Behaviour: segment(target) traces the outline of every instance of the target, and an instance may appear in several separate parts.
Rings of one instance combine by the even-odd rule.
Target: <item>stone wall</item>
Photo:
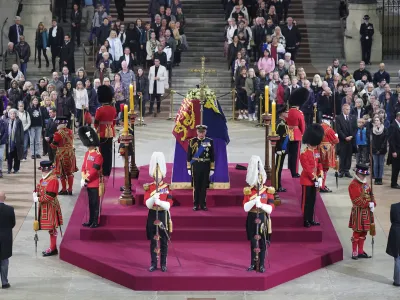
[[[3,45],[3,53],[7,47],[7,43],[9,42],[8,37],[8,31],[10,26],[14,24],[14,20],[18,5],[18,2],[13,0],[0,0],[0,29],[6,19],[8,18],[8,19],[4,28],[2,35],[1,34]]]

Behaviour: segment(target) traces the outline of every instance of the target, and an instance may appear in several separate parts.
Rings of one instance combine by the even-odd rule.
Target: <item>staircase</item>
[[[182,53],[182,61],[179,67],[173,68],[172,88],[182,95],[186,95],[187,91],[200,83],[200,74],[189,71],[194,68],[199,69],[201,64],[200,60],[203,55],[206,59],[206,69],[215,69],[216,73],[210,73],[205,76],[206,84],[215,91],[219,101],[226,115],[230,116],[232,111],[231,82],[230,72],[228,71],[226,59],[223,55],[224,37],[223,38],[225,23],[223,10],[219,1],[211,0],[205,0],[201,1],[195,0],[185,0],[183,10],[187,20],[187,24],[185,31],[189,46],[188,51]],[[182,96],[176,95],[174,102],[174,112],[179,108]]]

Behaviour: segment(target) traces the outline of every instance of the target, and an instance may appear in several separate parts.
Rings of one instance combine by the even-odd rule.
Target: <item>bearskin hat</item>
[[[96,132],[92,127],[88,126],[83,126],[79,128],[78,132],[80,139],[85,147],[98,147],[100,144],[99,138],[97,133]]]
[[[102,85],[98,87],[97,93],[98,97],[98,101],[102,104],[104,104],[111,103],[112,101],[113,96],[111,88],[108,86]]]
[[[292,106],[302,106],[308,99],[309,95],[309,91],[305,88],[301,87],[292,92],[289,98],[289,105]]]
[[[303,142],[304,144],[308,144],[312,146],[317,146],[321,143],[324,136],[324,130],[320,124],[314,123],[305,130],[303,137]]]

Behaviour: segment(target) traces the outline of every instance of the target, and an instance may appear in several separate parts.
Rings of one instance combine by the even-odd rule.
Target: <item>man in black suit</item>
[[[76,42],[75,41],[75,37],[76,35],[77,47],[81,46],[80,45],[81,23],[82,19],[82,13],[80,9],[79,8],[78,4],[74,4],[73,6],[73,10],[71,13],[71,27],[72,43]]]
[[[392,123],[389,128],[389,143],[388,164],[392,165],[391,188],[400,189],[400,185],[397,182],[400,169],[400,112],[397,112],[396,118]]]
[[[55,107],[52,107],[49,112],[50,118],[48,121],[47,125],[46,123],[45,134],[45,138],[46,142],[50,145],[52,143],[54,134],[57,130],[57,124],[55,124],[56,115],[56,111],[57,111]],[[49,148],[48,152],[49,156],[49,160],[52,162],[54,162],[55,154],[54,148],[48,147]]]
[[[351,166],[351,162],[353,150],[353,145],[354,123],[353,119],[354,117],[350,115],[350,107],[347,103],[342,106],[342,114],[336,117],[336,129],[339,139],[339,175],[340,178],[344,177],[352,178],[349,172]]]
[[[12,230],[14,227],[16,222],[15,218],[14,207],[9,206],[4,203],[6,198],[5,193],[0,191],[0,274],[2,286],[3,289],[10,288],[10,284],[8,282],[8,273],[9,259],[12,255],[12,249],[13,237]]]
[[[71,38],[69,34],[66,34],[64,38],[64,43],[61,48],[60,55],[60,60],[59,71],[61,72],[63,67],[68,67],[68,68],[71,73],[75,73],[75,69],[74,52],[75,48],[73,42],[72,44],[70,40]]]
[[[24,26],[22,25],[20,25],[21,18],[18,16],[16,16],[15,19],[15,24],[9,27],[9,31],[8,35],[9,41],[14,43],[14,45],[16,45],[20,42],[19,38],[24,32]]]
[[[61,18],[62,18],[64,23],[67,23],[66,17],[67,1],[68,0],[55,0],[55,13],[58,19],[58,22],[61,23]]]
[[[68,82],[71,82],[71,84],[73,80],[73,76],[71,75],[70,75],[68,67],[63,67],[62,70],[62,75],[60,76],[60,80],[64,85]]]
[[[391,226],[388,238],[386,253],[394,258],[395,263],[394,268],[394,280],[393,285],[399,287],[400,285],[400,224],[400,202],[391,205],[390,212],[390,218]]]
[[[124,50],[124,55],[121,56],[118,62],[118,68],[121,69],[122,69],[122,62],[125,61],[127,62],[127,65],[128,69],[134,71],[134,65],[136,64],[136,60],[134,58],[133,53],[132,55],[129,47],[125,47]]]
[[[56,57],[60,57],[60,51],[62,46],[64,42],[64,32],[62,27],[58,26],[57,22],[54,18],[52,21],[52,28],[50,28],[49,33],[49,42],[48,44],[51,50],[52,58],[52,62],[53,68],[51,72],[54,72],[55,70]]]

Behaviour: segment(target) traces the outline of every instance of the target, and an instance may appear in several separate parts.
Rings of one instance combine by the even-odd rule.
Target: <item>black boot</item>
[[[260,267],[259,271],[260,273],[264,273],[265,271],[265,256],[266,252],[267,251],[264,250],[260,251],[259,255],[260,263]]]
[[[255,270],[256,266],[255,268],[255,254],[254,249],[251,243],[250,242],[251,259],[251,263],[247,270],[249,272]]]
[[[149,272],[153,272],[153,271],[157,270],[157,254],[155,253],[156,241],[152,239],[150,245],[151,263],[151,265],[149,269]]]
[[[166,272],[167,270],[167,259],[168,251],[167,238],[163,236],[161,242],[161,252],[160,263],[162,272]]]

